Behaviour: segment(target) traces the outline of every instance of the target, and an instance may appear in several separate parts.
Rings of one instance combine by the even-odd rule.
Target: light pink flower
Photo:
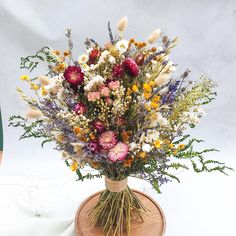
[[[107,105],[111,105],[112,103],[111,97],[110,99],[108,96],[105,100]]]
[[[117,141],[117,139],[116,135],[114,131],[106,131],[102,133],[99,138],[99,143],[102,147],[103,149],[108,150],[112,148],[116,145]]]
[[[108,97],[110,92],[110,89],[107,87],[103,87],[100,92],[101,92],[101,95],[105,97]]]
[[[127,155],[129,150],[128,145],[122,142],[118,142],[112,149],[110,149],[108,156],[109,160],[113,162],[119,161],[123,161]]]
[[[120,86],[120,82],[118,81],[112,81],[110,82],[109,83],[109,87],[111,90],[115,90],[119,88]]]
[[[95,101],[99,99],[100,99],[100,93],[98,92],[89,92],[87,95],[88,101]]]

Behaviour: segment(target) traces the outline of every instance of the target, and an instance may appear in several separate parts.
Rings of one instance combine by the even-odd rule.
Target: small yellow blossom
[[[182,150],[185,146],[184,144],[179,144],[178,147],[178,149]]]
[[[30,86],[31,89],[34,90],[38,90],[39,88],[39,86],[37,84],[33,83],[31,83]]]
[[[161,146],[161,142],[162,144],[161,140],[157,139],[159,140],[157,140],[154,142],[154,146],[157,148],[160,148]]]
[[[160,101],[160,96],[154,96],[152,100],[152,102],[156,102],[156,103]]]
[[[63,52],[65,53],[63,53],[65,57],[70,55],[70,53],[67,49],[66,51]]]
[[[151,95],[151,93],[145,92],[144,93],[144,97],[146,100],[150,99]]]
[[[132,87],[132,91],[134,92],[138,92],[138,87],[135,83]]]
[[[74,130],[73,130],[75,134],[79,134],[81,130],[81,128],[79,127],[74,127]]]
[[[75,160],[71,163],[70,168],[72,171],[76,171],[78,168],[78,164]]]
[[[152,89],[151,87],[148,83],[144,83],[143,86],[143,90],[149,93],[153,90]]]
[[[159,104],[154,102],[150,102],[152,103],[150,104],[153,109],[157,109],[159,106]]]
[[[46,89],[45,90],[44,86],[42,86],[42,91],[41,92],[42,96],[46,96],[48,93]]]
[[[92,140],[94,140],[96,138],[94,134],[92,133],[89,135]]]
[[[54,50],[52,51],[55,55],[59,56],[60,55],[60,51],[58,50]]]
[[[127,95],[129,95],[133,92],[132,89],[128,88],[127,91]]]
[[[28,75],[21,75],[20,78],[22,81],[29,81],[29,79],[30,79]]]
[[[149,86],[151,87],[155,86],[155,82],[152,80],[150,81],[149,82]]]
[[[141,158],[145,158],[146,156],[146,152],[140,152],[140,154],[139,154]]]
[[[172,143],[170,143],[169,146],[169,148],[172,148],[170,149],[174,148],[174,144]]]

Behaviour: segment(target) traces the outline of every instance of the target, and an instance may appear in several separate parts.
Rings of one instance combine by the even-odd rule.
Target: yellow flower
[[[144,97],[147,101],[151,96],[151,93],[145,92],[144,93]]]
[[[46,89],[45,90],[44,86],[42,86],[42,91],[41,92],[42,96],[46,96],[48,93]]]
[[[90,137],[93,141],[95,138],[96,138],[94,134],[92,133],[91,132]]]
[[[39,86],[37,84],[33,83],[31,83],[30,86],[31,89],[34,90],[38,90],[39,88]]]
[[[145,103],[145,107],[147,111],[151,111],[151,107],[146,104]]]
[[[179,144],[178,147],[178,149],[182,150],[185,146],[184,144]]]
[[[55,55],[59,56],[60,55],[60,51],[58,50],[54,50],[52,51]]]
[[[71,162],[70,168],[72,171],[76,171],[78,168],[78,164],[74,159],[72,163]]]
[[[151,80],[150,82],[149,80],[149,86],[152,87],[155,85],[155,82]]]
[[[150,103],[152,104],[150,104],[153,109],[157,109],[159,105],[158,103],[152,102]]]
[[[138,87],[135,83],[132,87],[132,91],[134,92],[138,92]]]
[[[143,157],[143,160],[146,156],[146,152],[140,152],[140,154],[139,154],[142,159]]]
[[[129,95],[133,92],[132,89],[128,88],[127,91],[127,95]]]
[[[157,148],[160,148],[161,146],[161,142],[162,144],[161,140],[157,139],[159,140],[157,140],[154,142],[154,146]]]
[[[73,130],[75,134],[79,134],[81,130],[81,128],[79,127],[74,127],[74,130]]]
[[[20,78],[22,81],[29,81],[29,79],[30,79],[28,75],[21,75]]]
[[[160,101],[160,96],[154,96],[152,100],[152,102],[156,102],[156,103]]]
[[[70,55],[70,53],[67,49],[66,51],[63,52],[65,53],[63,53],[65,57]]]
[[[170,149],[174,148],[174,144],[172,143],[170,143],[169,146],[169,148],[172,148]]]
[[[143,90],[150,93],[152,90],[151,86],[147,83],[144,83],[143,86]]]

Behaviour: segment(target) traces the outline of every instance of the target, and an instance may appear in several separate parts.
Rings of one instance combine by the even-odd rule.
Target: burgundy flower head
[[[87,148],[94,154],[98,154],[101,150],[101,149],[97,141],[89,141],[87,145]]]
[[[123,62],[123,66],[127,74],[132,77],[137,77],[139,74],[139,68],[135,61],[131,58],[126,58]]]
[[[99,50],[95,48],[95,49],[92,50],[89,55],[89,59],[88,63],[89,65],[94,64],[95,64],[96,60],[100,57],[100,53],[101,54]]]
[[[122,77],[124,74],[124,69],[123,65],[119,64],[117,64],[113,67],[112,72],[113,77],[118,78]]]
[[[64,77],[70,85],[75,86],[75,87],[81,85],[83,83],[84,79],[84,74],[81,69],[80,67],[76,66],[70,66],[66,68],[64,73]]]
[[[96,120],[92,123],[93,128],[97,130],[98,133],[100,133],[104,132],[106,128],[104,124],[101,120],[98,119]]]
[[[85,113],[87,109],[85,104],[80,102],[76,104],[73,109],[77,115],[80,115]]]

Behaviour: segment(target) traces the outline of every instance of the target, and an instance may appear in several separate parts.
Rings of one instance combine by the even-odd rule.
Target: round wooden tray
[[[131,236],[164,236],[166,223],[165,222],[165,217],[163,212],[158,204],[151,198],[147,195],[141,192],[133,190],[143,203],[149,210],[147,215],[144,215],[144,222],[131,221]],[[100,227],[96,227],[90,228],[89,223],[90,219],[88,215],[88,211],[95,205],[102,191],[101,191],[94,194],[85,200],[80,207],[77,212],[75,222],[75,226],[76,236],[104,236],[102,229]],[[124,233],[124,236],[128,235]]]

